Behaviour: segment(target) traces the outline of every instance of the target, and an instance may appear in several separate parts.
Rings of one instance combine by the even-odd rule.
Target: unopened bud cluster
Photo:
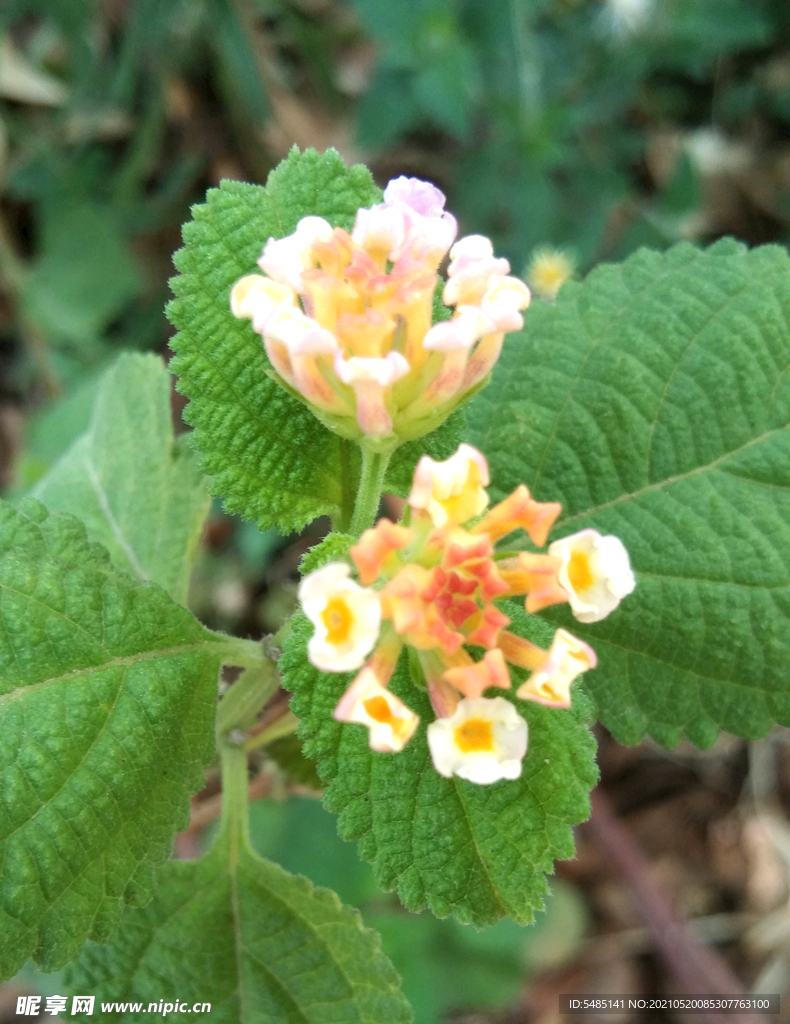
[[[594,650],[562,628],[557,630],[548,651],[507,629],[512,622],[496,603],[500,599],[523,595],[528,613],[566,601],[577,619],[589,624],[607,616],[636,585],[626,551],[619,539],[588,529],[551,543],[546,554],[527,552],[501,556],[494,551],[496,542],[517,530],[525,530],[535,547],[543,547],[562,506],[535,501],[523,485],[487,512],[489,475],[484,455],[465,444],[445,463],[424,456],[416,467],[406,520],[399,524],[383,518],[348,551],[361,583],[352,579],[349,563],[332,562],[303,578],[299,594],[304,611],[316,628],[307,648],[309,660],[327,673],[360,670],[334,711],[336,720],[367,725],[372,750],[399,752],[415,733],[419,717],[387,688],[404,645],[415,651],[436,718],[426,729],[433,766],[444,776],[456,775],[481,784],[519,777],[527,745],[527,724],[507,698],[484,696],[490,688],[508,692],[512,687],[509,665],[530,673],[514,693],[520,698],[554,708],[568,708],[572,681],[597,664]],[[476,659],[467,647],[483,648],[483,658]]]
[[[280,382],[311,407],[316,416],[334,432],[382,451],[435,429],[488,375],[499,356],[505,332],[519,329],[530,297],[526,284],[510,276],[508,260],[494,257],[490,240],[477,234],[455,241],[457,223],[444,208],[444,195],[428,182],[402,177],[389,182],[382,203],[358,211],[351,235],[318,216],[303,217],[292,236],[268,240],[258,263],[264,274],[245,275],[232,289],[230,300],[234,316],[251,320],[254,331],[260,334],[273,370]],[[450,263],[442,294],[444,304],[455,309],[451,319],[433,324],[433,301],[439,278],[437,271],[449,250]]]

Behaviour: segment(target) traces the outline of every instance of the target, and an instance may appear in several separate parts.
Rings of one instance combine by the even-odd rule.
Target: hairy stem
[[[264,662],[257,666],[247,668],[228,691],[221,701],[218,708],[216,729],[217,737],[220,742],[231,730],[247,728],[252,723],[279,686],[279,676],[273,662]]]
[[[237,857],[239,848],[243,846],[250,847],[248,813],[248,774],[247,755],[243,748],[228,741],[221,743],[220,751],[222,770],[222,784],[223,802],[220,835],[227,836],[230,840],[233,853]]]
[[[299,724],[299,719],[289,710],[284,714],[260,732],[250,737],[244,744],[244,749],[248,752],[266,745],[295,732]]]
[[[382,493],[384,479],[392,452],[374,452],[363,446],[362,451],[362,466],[359,487],[350,526],[350,533],[356,537],[374,524]]]

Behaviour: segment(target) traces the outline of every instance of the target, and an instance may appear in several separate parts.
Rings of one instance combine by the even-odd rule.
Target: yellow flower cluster
[[[262,340],[276,377],[333,431],[381,452],[435,429],[487,376],[499,356],[505,332],[519,329],[530,297],[526,284],[510,276],[508,260],[495,258],[490,240],[476,234],[455,241],[457,221],[444,209],[444,195],[428,182],[402,177],[389,182],[382,203],[358,211],[351,235],[316,216],[303,217],[292,236],[268,240],[258,263],[264,273],[245,276],[234,285],[229,299],[234,316],[249,319]],[[449,251],[450,263],[442,294],[444,305],[455,308],[451,320],[433,324],[433,301],[439,279],[438,267]]]
[[[523,485],[488,511],[488,465],[482,453],[465,444],[445,463],[424,456],[416,467],[406,520],[398,525],[385,518],[365,532],[349,552],[362,586],[351,580],[349,564],[334,561],[307,576],[300,585],[300,601],[316,629],[307,650],[312,663],[326,672],[361,670],[334,710],[337,720],[367,725],[373,750],[399,752],[414,733],[420,719],[387,687],[404,644],[416,653],[436,718],[426,730],[435,770],[483,784],[518,777],[527,747],[527,725],[508,700],[483,696],[488,689],[511,690],[509,664],[531,672],[515,692],[519,698],[559,709],[570,705],[570,686],[578,675],[597,664],[591,647],[559,628],[548,651],[506,629],[511,622],[495,601],[524,594],[527,612],[568,601],[576,618],[589,623],[607,616],[636,585],[625,548],[618,539],[587,530],[554,542],[545,554],[525,552],[498,558],[493,545],[515,530],[525,530],[536,547],[543,547],[562,506],[535,501]],[[484,648],[484,656],[476,661],[467,646]]]

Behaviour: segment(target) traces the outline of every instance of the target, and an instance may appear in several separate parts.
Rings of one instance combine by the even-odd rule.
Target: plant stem
[[[358,538],[364,530],[369,528],[374,524],[380,501],[383,488],[383,482],[392,452],[375,452],[362,446],[362,465],[360,481],[350,526],[350,533]]]
[[[217,715],[216,733],[219,742],[233,729],[244,729],[250,725],[279,686],[279,677],[273,662],[264,662],[258,666],[247,668],[230,688],[219,704]]]
[[[291,711],[286,711],[286,713],[260,732],[250,737],[244,744],[244,749],[248,752],[266,745],[276,740],[294,733],[299,725],[299,719]]]
[[[244,668],[253,668],[268,664],[270,660],[263,649],[261,642],[226,635],[219,633],[214,633],[214,637],[220,642],[225,649],[223,653],[223,664],[236,666]]]
[[[225,740],[220,748],[222,771],[222,784],[223,802],[220,835],[229,837],[232,849],[237,857],[239,847],[249,845],[248,798],[248,776],[247,755],[243,748]]]

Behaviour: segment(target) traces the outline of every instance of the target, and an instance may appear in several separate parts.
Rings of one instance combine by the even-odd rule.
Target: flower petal
[[[349,549],[349,554],[356,566],[363,586],[374,582],[380,575],[395,551],[401,550],[409,545],[415,537],[414,531],[406,527],[398,525],[383,517],[373,528],[364,531],[358,543]]]
[[[412,489],[408,501],[413,510],[427,512],[435,527],[443,527],[449,523],[460,524],[477,515],[487,506],[489,500],[485,488],[490,482],[487,461],[480,451],[467,444],[461,444],[455,454],[443,462],[438,462],[426,455],[420,459],[415,470]]]
[[[384,358],[374,358],[354,357],[347,359],[338,351],[334,363],[335,372],[343,383],[349,384],[355,392],[357,421],[361,430],[368,436],[384,436],[392,432],[392,421],[386,405],[387,392],[394,383],[409,372],[409,364],[400,353],[391,352]]]
[[[427,735],[432,761],[438,773],[448,778],[455,775],[478,784],[490,784],[503,779],[515,779],[521,775],[521,763],[526,753],[528,741],[528,725],[507,699],[499,698],[462,699],[451,718],[440,718],[428,726]]]
[[[298,595],[304,611],[316,628],[308,644],[308,658],[315,667],[328,672],[346,672],[360,667],[378,639],[381,619],[381,605],[379,596],[375,591],[363,589],[350,578],[350,567],[345,563],[335,562],[326,565],[305,577],[300,584]]]
[[[471,529],[472,533],[487,533],[494,541],[520,528],[526,531],[536,546],[542,547],[554,522],[562,509],[561,504],[555,502],[547,503],[538,502],[531,498],[529,491],[524,485],[519,485],[513,493],[495,506],[476,524]]]
[[[296,306],[296,295],[290,287],[258,274],[251,274],[242,278],[233,286],[230,296],[231,311],[235,317],[250,319],[256,332],[263,334],[267,322],[272,315],[281,309]]]
[[[463,693],[465,697],[473,699],[480,698],[488,687],[495,687],[506,690],[511,688],[511,679],[501,650],[495,649],[486,652],[482,660],[468,665],[448,668],[444,673],[444,678]]]
[[[608,616],[619,604],[622,599],[634,590],[636,582],[625,547],[616,536],[603,536],[595,529],[587,529],[553,542],[548,549],[550,555],[562,559],[557,579],[565,591],[575,618],[584,623],[598,622]]]
[[[367,725],[369,732],[369,744],[371,749],[378,752],[400,752],[418,727],[420,719],[392,692],[381,686],[373,671],[366,667],[358,675],[341,699],[334,711],[334,717],[337,721]]]
[[[288,285],[296,292],[302,291],[301,275],[303,271],[315,265],[312,255],[312,247],[317,242],[330,240],[333,234],[333,228],[325,219],[315,216],[309,216],[301,219],[297,225],[296,231],[291,235],[281,239],[269,238],[258,261],[259,266],[272,279]]]
[[[558,629],[555,635],[550,649],[546,655],[542,665],[515,691],[519,698],[536,702],[553,708],[567,708],[571,705],[570,686],[579,675],[597,665],[597,658],[594,651],[586,644],[563,629]]]

